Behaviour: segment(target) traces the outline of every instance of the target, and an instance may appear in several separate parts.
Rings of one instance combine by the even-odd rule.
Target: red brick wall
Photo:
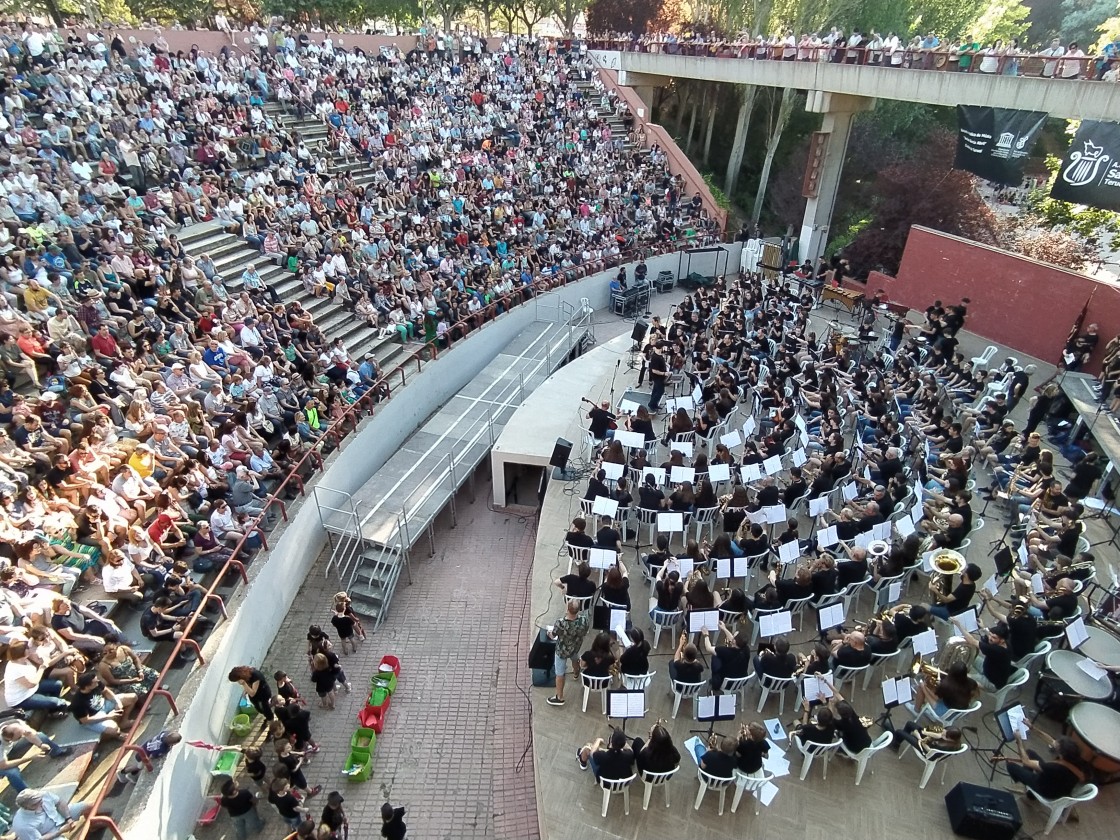
[[[873,272],[866,285],[869,294],[882,287],[892,300],[901,302],[920,312],[937,298],[948,304],[970,297],[966,329],[997,343],[1055,364],[1069,332],[1087,300],[1092,296],[1085,324],[1098,323],[1101,337],[1096,355],[1098,360],[1105,344],[1120,332],[1120,289],[1090,277],[916,225],[910,232],[897,278]],[[1096,371],[1099,367],[1095,359],[1086,369]]]

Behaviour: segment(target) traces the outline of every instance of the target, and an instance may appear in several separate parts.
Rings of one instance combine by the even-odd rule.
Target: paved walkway
[[[425,540],[413,556],[413,585],[402,580],[386,623],[353,654],[342,658],[354,691],[338,694],[335,711],[318,710],[304,655],[307,626],[316,623],[329,627],[330,603],[338,581],[324,577],[325,552],[306,581],[262,668],[269,675],[279,668],[291,674],[312,709],[312,733],[322,748],[306,771],[310,785],[323,784],[324,794],[311,800],[312,815],[317,818],[328,790],[342,791],[353,838],[379,837],[381,804],[387,800],[407,808],[410,838],[489,838],[525,840],[538,837],[529,719],[528,672],[523,666],[529,645],[520,629],[527,623],[528,585],[537,521],[491,511],[485,506],[491,490],[479,480],[473,504],[466,489],[458,500],[458,526],[452,529],[446,512],[437,520],[435,557],[427,558]],[[367,783],[353,784],[341,776],[370,676],[386,652],[400,657],[402,671],[384,734],[378,739],[373,774]],[[283,837],[282,825],[270,806],[259,809],[269,822],[261,837]],[[225,818],[199,838],[234,836]]]

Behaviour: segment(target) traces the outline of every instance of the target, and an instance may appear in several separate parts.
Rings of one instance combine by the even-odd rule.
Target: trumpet
[[[929,690],[932,691],[936,690],[940,679],[944,673],[939,667],[925,662],[919,658],[915,660],[910,673],[915,677],[921,677]]]

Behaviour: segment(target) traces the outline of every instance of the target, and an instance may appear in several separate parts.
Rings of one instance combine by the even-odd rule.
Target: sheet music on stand
[[[730,465],[726,464],[714,464],[709,464],[709,480],[713,483],[730,480]]]
[[[834,696],[834,690],[827,680],[815,675],[808,675],[803,678],[802,696],[810,701],[817,700],[828,700]]]
[[[782,610],[775,613],[764,614],[758,617],[760,635],[764,637],[771,637],[792,632],[792,613],[788,610]]]
[[[608,462],[604,462],[601,467],[605,474],[605,478],[609,480],[617,480],[623,477],[625,466],[624,464],[620,464]]]
[[[646,714],[646,696],[643,690],[608,690],[607,694],[608,704],[608,717],[626,719],[644,718]]]
[[[683,514],[678,512],[662,512],[657,515],[656,529],[660,533],[669,533],[682,532],[684,529]]]
[[[762,508],[766,516],[766,524],[784,524],[787,519],[787,511],[784,504],[778,504]]]
[[[791,461],[794,467],[803,467],[807,460],[806,452],[804,448],[800,448],[791,452]]]
[[[766,515],[765,510],[760,508],[758,511],[746,511],[747,520],[752,524],[766,524]]]
[[[750,569],[747,557],[736,557],[734,558],[717,558],[716,562],[717,578],[724,579],[729,579],[733,577],[746,577],[749,573]]]
[[[631,449],[643,449],[645,446],[645,438],[643,434],[619,429],[615,431],[614,440],[619,441],[622,446]]]
[[[661,486],[665,485],[667,477],[667,472],[665,469],[656,467],[645,467],[643,470],[642,479],[644,483],[648,476],[653,476],[654,477],[656,485]]]
[[[774,455],[763,460],[763,465],[766,475],[770,476],[774,476],[780,473],[783,469],[780,455]]]
[[[678,466],[672,466],[670,473],[670,482],[674,484],[681,484],[685,482],[693,483],[695,480],[695,469],[690,467]]]
[[[907,516],[896,520],[894,524],[900,538],[905,539],[915,532],[915,528],[914,523],[911,517]]]
[[[855,499],[858,494],[858,489],[856,483],[851,483],[844,485],[841,491],[842,498],[846,501],[851,501]]]
[[[998,596],[999,588],[999,583],[994,573],[985,582],[983,586],[984,590],[988,592],[992,597]]]
[[[826,607],[820,608],[818,612],[819,622],[821,632],[826,631],[832,628],[842,626],[845,619],[845,613],[843,601]]]
[[[808,503],[809,511],[810,516],[815,517],[823,515],[829,508],[829,504],[827,496],[822,496],[815,499],[810,499]]]
[[[671,558],[666,565],[667,573],[676,570],[682,581],[686,579],[691,575],[695,568],[695,559],[688,557]]]
[[[747,464],[742,466],[741,470],[742,480],[746,483],[756,482],[763,478],[761,465],[757,464]]]
[[[1082,617],[1078,617],[1065,627],[1065,631],[1071,650],[1077,650],[1089,637]]]
[[[977,614],[975,609],[967,609],[955,616],[958,620],[962,629],[967,632],[972,633],[978,632],[979,628]]]
[[[822,529],[818,529],[817,534],[818,544],[820,548],[828,548],[837,544],[839,541],[837,526],[833,525]]]
[[[719,613],[718,609],[713,609],[709,610],[693,610],[689,615],[689,630],[691,634],[705,630],[711,632],[719,631]]]
[[[678,451],[688,458],[692,458],[694,449],[693,441],[672,441],[670,445],[670,451]]]
[[[779,561],[784,564],[795,563],[801,556],[799,541],[791,540],[789,542],[783,543],[779,546]]]
[[[757,428],[757,423],[753,417],[748,417],[745,421],[742,427],[744,438],[748,438],[753,435]]]
[[[936,653],[938,649],[938,644],[936,632],[931,628],[912,637],[913,652],[919,656],[930,656]]]
[[[619,505],[617,501],[608,497],[602,496],[598,496],[593,500],[592,511],[593,514],[599,516],[606,516],[614,519],[617,515]]]
[[[636,402],[626,399],[622,399],[619,404],[619,413],[624,414],[634,414],[637,410],[639,406]]]
[[[738,430],[732,430],[720,437],[720,442],[729,449],[736,447],[742,443],[742,438]]]
[[[593,548],[588,548],[588,562],[591,569],[608,570],[616,565],[618,560],[618,555],[616,551],[612,549]]]
[[[887,602],[892,604],[897,602],[900,600],[902,592],[902,581],[894,581],[889,584]]]
[[[882,694],[885,706],[890,707],[907,703],[912,701],[913,697],[912,685],[908,677],[886,678],[881,684]]]
[[[732,720],[736,715],[736,707],[737,693],[702,696],[697,698],[697,721],[721,721]]]
[[[889,541],[891,537],[891,524],[888,520],[883,522],[875,524],[871,530],[872,539],[877,540]]]

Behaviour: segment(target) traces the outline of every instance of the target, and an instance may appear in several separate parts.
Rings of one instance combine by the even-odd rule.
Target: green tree
[[[589,32],[617,32],[635,34],[644,33],[658,14],[663,0],[591,0],[587,9],[587,27]]]
[[[546,0],[541,4],[548,14],[556,19],[565,35],[569,37],[574,36],[574,26],[580,15],[587,11],[589,4],[589,0]]]
[[[992,43],[998,39],[1007,43],[1014,39],[1025,39],[1029,24],[1030,9],[1020,0],[993,0],[969,27],[969,32],[982,43]]]
[[[1046,182],[1028,193],[1023,212],[1027,226],[1035,226],[1067,233],[1075,237],[1094,250],[1105,248],[1111,250],[1120,249],[1120,214],[1102,209],[1083,206],[1051,198],[1049,194],[1062,162],[1060,158],[1051,155],[1046,157],[1046,165],[1050,175]]]
[[[1076,41],[1087,50],[1098,38],[1098,28],[1109,19],[1117,15],[1118,9],[1116,0],[1061,0],[1062,21],[1059,31],[1065,42]]]

